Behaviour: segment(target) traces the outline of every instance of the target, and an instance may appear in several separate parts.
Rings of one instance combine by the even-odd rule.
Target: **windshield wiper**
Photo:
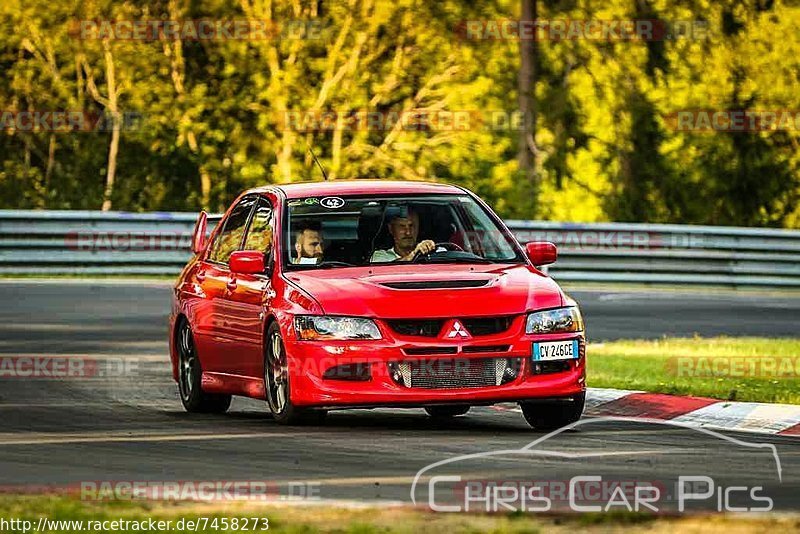
[[[302,269],[304,270],[317,268],[322,267],[354,267],[357,265],[346,262],[335,260],[325,260],[321,262],[314,264],[293,264],[290,266],[294,269]]]
[[[495,261],[477,256],[473,257],[453,257],[433,258],[423,262],[426,263],[433,264],[454,263],[479,263],[484,264],[495,263]]]
[[[342,261],[334,260],[325,260],[314,266],[319,267],[353,267],[357,265],[350,263]]]

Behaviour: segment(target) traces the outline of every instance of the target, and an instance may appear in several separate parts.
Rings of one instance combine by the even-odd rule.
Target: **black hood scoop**
[[[382,282],[380,285],[394,289],[408,290],[431,289],[446,289],[469,288],[474,288],[483,287],[489,284],[489,279],[469,279],[467,280],[446,280],[424,281],[410,281]]]

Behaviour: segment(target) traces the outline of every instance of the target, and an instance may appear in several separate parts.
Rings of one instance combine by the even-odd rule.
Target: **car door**
[[[235,340],[237,364],[237,368],[243,376],[261,377],[263,370],[263,347],[264,323],[267,311],[274,296],[270,278],[267,274],[232,274],[228,283],[226,297],[231,331]],[[272,257],[274,238],[274,212],[272,204],[268,198],[262,197],[258,201],[248,226],[242,250],[254,250],[264,253],[267,265]]]
[[[251,195],[239,200],[229,212],[228,216],[220,223],[221,229],[216,235],[204,260],[198,268],[198,281],[205,296],[204,316],[201,321],[204,326],[196,330],[198,346],[205,371],[237,374],[236,355],[237,340],[232,326],[227,298],[231,276],[228,263],[231,254],[240,248],[243,241],[245,230],[251,214],[257,202],[257,196]]]

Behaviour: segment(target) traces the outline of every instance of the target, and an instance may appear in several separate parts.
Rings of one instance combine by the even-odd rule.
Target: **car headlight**
[[[566,307],[537,312],[530,313],[527,318],[526,325],[526,334],[541,334],[571,332],[578,332],[583,331],[584,325],[580,310],[576,307]]]
[[[381,334],[376,324],[371,319],[352,317],[322,316],[297,316],[295,320],[295,329],[299,340],[373,340],[381,339]]]

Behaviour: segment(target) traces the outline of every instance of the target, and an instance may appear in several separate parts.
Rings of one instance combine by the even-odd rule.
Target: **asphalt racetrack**
[[[269,481],[278,496],[305,492],[324,499],[411,502],[414,479],[416,502],[463,503],[464,486],[457,482],[430,485],[436,475],[460,476],[462,481],[521,480],[548,481],[555,501],[566,503],[559,491],[572,476],[600,476],[605,480],[652,481],[674,500],[673,482],[678,475],[711,477],[715,483],[714,496],[691,503],[694,509],[716,510],[728,503],[723,488],[763,486],[777,509],[800,510],[800,439],[749,434],[716,433],[624,421],[591,421],[515,453],[545,435],[531,431],[513,405],[474,408],[468,415],[442,424],[427,417],[422,410],[360,410],[332,412],[324,426],[290,428],[274,424],[264,403],[236,398],[229,414],[218,416],[185,414],[169,372],[165,335],[171,285],[160,282],[125,283],[117,281],[87,282],[69,280],[56,282],[0,281],[0,356],[81,356],[132,364],[114,377],[70,379],[0,378],[0,487],[27,488],[45,485],[71,486],[93,481]],[[796,336],[800,299],[743,292],[586,291],[570,292],[582,306],[591,341],[669,335]],[[426,465],[453,460],[425,471]]]

